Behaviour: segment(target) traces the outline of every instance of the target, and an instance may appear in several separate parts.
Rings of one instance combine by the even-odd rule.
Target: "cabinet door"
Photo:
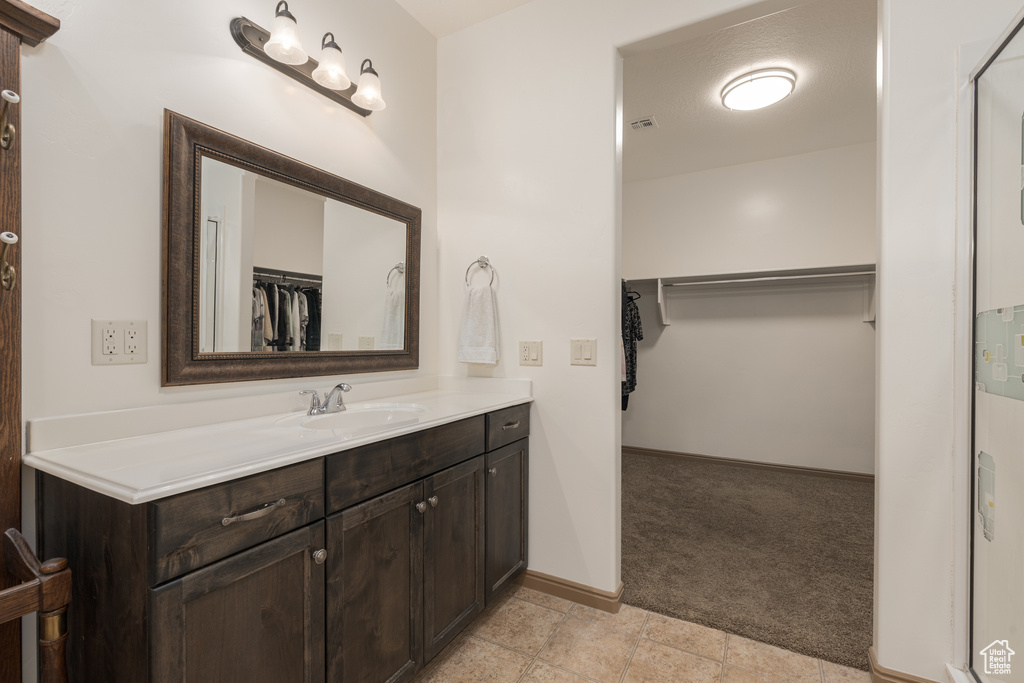
[[[429,507],[425,513],[424,556],[424,641],[425,661],[429,661],[484,608],[484,506],[483,457],[477,457],[460,465],[452,467],[426,479],[424,493]]]
[[[324,547],[324,522],[318,522],[264,543],[150,591],[151,646],[150,681],[204,683],[214,681],[256,683],[322,683],[324,679],[324,567],[313,555]]]
[[[328,678],[333,683],[397,683],[410,680],[422,664],[422,548],[424,516],[428,506],[424,499],[422,481],[373,499],[328,518],[327,523],[328,551],[327,608]]]
[[[528,439],[523,439],[486,454],[486,598],[488,603],[521,572],[527,568],[528,444]]]

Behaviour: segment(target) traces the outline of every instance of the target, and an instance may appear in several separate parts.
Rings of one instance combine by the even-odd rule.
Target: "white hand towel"
[[[499,360],[497,311],[493,291],[489,285],[468,287],[463,311],[458,358],[459,362],[495,365]]]
[[[384,317],[381,335],[381,342],[377,348],[395,350],[404,348],[404,323],[405,319],[404,290],[389,288],[386,290],[384,312]]]

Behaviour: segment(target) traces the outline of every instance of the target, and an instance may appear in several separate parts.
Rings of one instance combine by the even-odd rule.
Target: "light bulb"
[[[367,59],[362,63],[357,91],[352,98],[352,102],[361,107],[373,111],[385,110],[386,104],[382,98],[380,81],[377,72],[373,69],[371,60]]]
[[[277,61],[287,64],[294,65],[305,64],[308,60],[308,56],[301,46],[295,18],[288,10],[288,6],[286,0],[281,0],[277,6],[275,17],[271,24],[270,37],[264,48],[265,53]]]
[[[312,78],[323,87],[335,90],[345,90],[351,86],[351,81],[345,72],[344,57],[341,49],[335,41],[333,33],[327,32],[322,39],[322,50],[320,54],[318,67],[312,73]]]

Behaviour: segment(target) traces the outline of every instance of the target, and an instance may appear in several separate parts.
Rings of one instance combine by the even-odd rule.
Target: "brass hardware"
[[[0,234],[0,240],[3,244],[3,250],[0,254],[0,284],[4,289],[9,291],[13,289],[16,283],[16,269],[7,262],[7,255],[9,248],[17,243],[19,239],[17,235],[11,232],[4,232]]]
[[[426,502],[421,501],[415,505],[417,511],[421,513],[425,512],[427,508],[427,506]]]
[[[488,472],[492,477],[497,475],[497,470],[496,466],[488,469]]]
[[[265,504],[256,510],[240,515],[226,517],[222,519],[222,525],[227,526],[235,522],[246,521],[262,517],[272,512],[276,508],[286,505],[286,500],[283,498]]]
[[[313,553],[313,558],[316,564],[322,564],[326,561],[327,557],[327,551],[324,549],[319,549]]]
[[[502,426],[502,430],[515,429],[519,427],[521,422],[517,420],[513,423],[508,423]]]
[[[435,496],[431,496],[428,500],[428,501],[431,506],[432,507],[436,507],[438,503],[438,498],[435,494]]]
[[[39,618],[39,637],[41,641],[52,641],[56,640],[67,633],[67,608],[65,607],[49,612],[41,612]]]
[[[0,108],[0,149],[9,150],[13,145],[16,130],[13,124],[8,123],[8,113],[9,105],[20,103],[20,98],[14,91],[4,89],[0,94],[3,100],[2,110]]]

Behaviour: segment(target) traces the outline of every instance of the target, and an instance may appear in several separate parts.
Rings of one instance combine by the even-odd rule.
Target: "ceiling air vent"
[[[636,131],[658,128],[658,125],[653,115],[649,116],[646,116],[630,122],[630,127]]]

